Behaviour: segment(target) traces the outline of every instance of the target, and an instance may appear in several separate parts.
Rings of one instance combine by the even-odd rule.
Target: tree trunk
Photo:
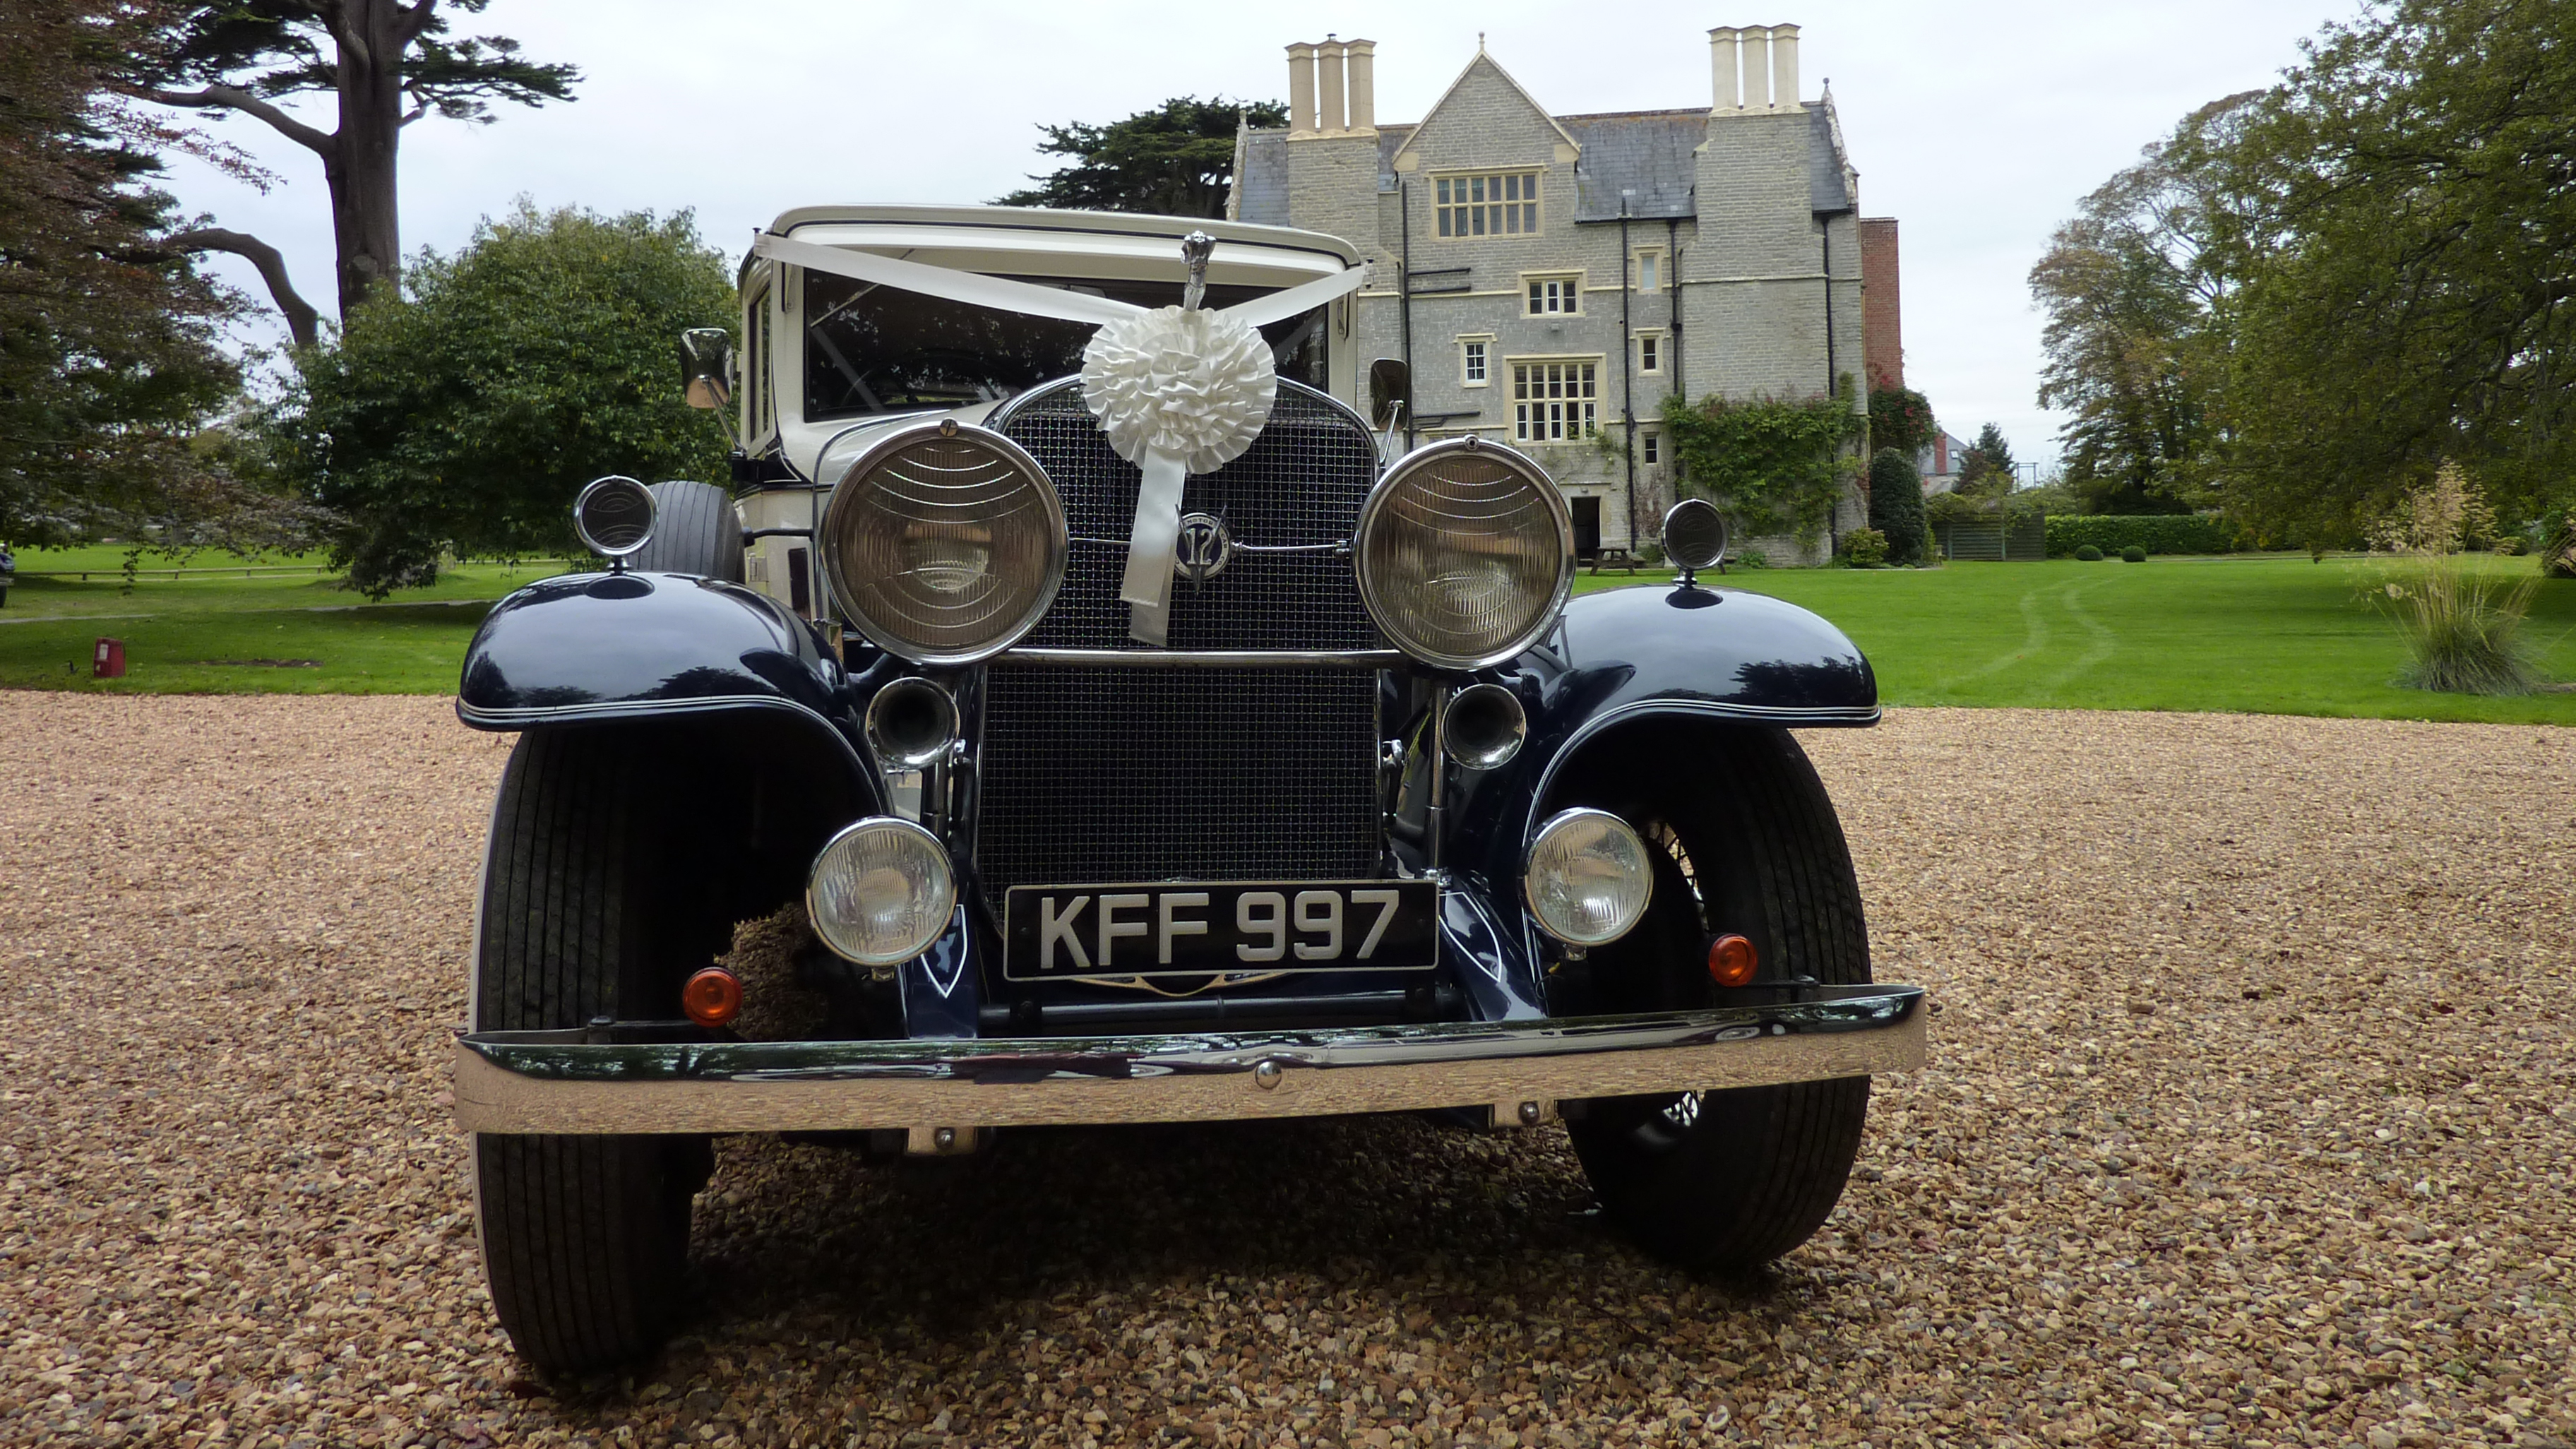
[[[400,263],[397,158],[403,119],[403,57],[411,38],[407,15],[396,0],[343,0],[334,22],[339,124],[324,162],[331,202],[338,267],[339,305],[343,325],[376,284],[397,282]]]

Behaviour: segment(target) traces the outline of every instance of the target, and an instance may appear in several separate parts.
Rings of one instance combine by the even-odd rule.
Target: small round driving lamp
[[[920,665],[973,664],[1007,648],[1036,626],[1051,604],[1063,577],[1070,539],[1060,498],[1041,465],[1013,441],[987,429],[943,419],[890,429],[859,453],[836,486],[822,516],[820,546],[834,597],[859,633],[882,649]]]
[[[1556,814],[1541,826],[1530,845],[1524,879],[1525,900],[1541,928],[1561,942],[1578,947],[1601,946],[1621,938],[1640,920],[1651,896],[1652,868],[1648,848],[1634,829],[1618,816],[1596,809],[1578,807]]]
[[[657,503],[649,488],[635,478],[613,475],[593,480],[578,494],[573,510],[575,530],[582,543],[596,554],[609,559],[622,559],[642,549],[651,539],[657,518]]]
[[[871,967],[894,967],[919,955],[946,930],[957,898],[949,854],[934,834],[914,822],[890,817],[872,817],[843,828],[818,853],[809,881],[806,904],[810,922],[825,945],[843,958]]]
[[[1513,450],[1471,436],[1428,445],[1399,460],[1364,502],[1356,528],[1355,566],[1362,599],[1379,628],[1403,652],[1436,668],[1473,669],[1508,661],[1537,641],[1553,625],[1571,592],[1575,561],[1571,518],[1561,494],[1542,468]]]

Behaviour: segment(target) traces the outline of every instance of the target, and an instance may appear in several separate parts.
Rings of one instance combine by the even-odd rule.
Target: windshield
[[[1001,401],[1037,384],[1079,372],[1083,350],[1096,330],[1093,324],[1017,314],[811,271],[805,273],[804,399],[807,420],[823,421],[918,409],[948,409]],[[1258,329],[1272,346],[1279,376],[1320,388],[1326,387],[1323,307]],[[1149,307],[1175,306],[1182,300],[1180,283],[1137,282],[1070,283],[1070,289]],[[1269,288],[1209,285],[1205,305],[1215,310],[1268,294]],[[1022,277],[1038,285],[1067,286],[1062,279]]]

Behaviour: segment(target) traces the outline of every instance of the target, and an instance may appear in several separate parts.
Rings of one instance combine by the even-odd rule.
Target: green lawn
[[[1735,572],[1716,582],[1798,603],[1837,623],[1869,654],[1888,704],[2231,711],[2335,716],[2576,724],[2576,692],[2507,699],[2434,694],[2395,686],[2405,653],[2389,621],[2362,602],[2376,566],[2363,559],[2332,558],[2316,564],[2303,555],[2151,558],[2148,562],[1953,563],[1931,570],[1760,570]],[[2551,680],[2576,680],[2576,581],[2546,581],[2541,586],[2526,630]],[[2526,578],[2534,564],[2526,559],[2480,559],[2479,566]],[[1625,576],[1583,576],[1582,591],[1629,584]]]
[[[119,692],[448,693],[454,691],[464,649],[490,603],[527,582],[562,571],[561,561],[463,565],[446,571],[431,588],[401,591],[383,604],[372,604],[305,560],[271,557],[243,562],[212,551],[181,561],[149,560],[131,590],[120,576],[125,551],[111,546],[66,550],[20,550],[19,581],[0,608],[0,687],[37,687]],[[129,674],[120,680],[93,680],[90,660],[101,636],[124,640]],[[88,582],[31,575],[95,570]],[[170,568],[223,571],[170,577]]]
[[[2211,710],[2576,725],[2576,692],[2507,700],[2437,695],[2394,686],[2404,653],[2389,623],[2361,601],[2373,567],[2364,560],[2269,556],[2153,559],[2146,563],[1953,564],[1934,570],[1760,570],[1730,574],[1721,582],[1811,607],[1844,628],[1870,655],[1890,704]],[[117,576],[122,550],[22,551],[19,582],[0,611],[0,685],[123,692],[447,693],[454,689],[463,650],[490,600],[564,567],[557,560],[449,569],[437,585],[372,606],[324,574],[210,574],[144,576],[130,592]],[[2576,580],[2543,583],[2529,629],[2550,678],[2576,681]],[[90,679],[91,648],[101,635],[125,640],[129,675],[113,682]],[[1582,576],[1579,589],[1664,585],[1662,575]],[[32,573],[99,570],[89,582],[31,578]],[[2530,560],[2490,560],[2482,566],[2522,574]],[[210,552],[185,566],[216,569],[234,561]],[[291,566],[294,560],[267,559],[252,568]]]

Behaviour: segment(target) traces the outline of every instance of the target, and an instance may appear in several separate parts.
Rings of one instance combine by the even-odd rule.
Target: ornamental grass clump
[[[2373,550],[2389,556],[2371,600],[2389,614],[2412,655],[2399,680],[2403,686],[2433,691],[2488,695],[2517,695],[2531,693],[2539,683],[2521,629],[2538,584],[2537,576],[2511,582],[2480,569],[2476,556],[2464,551],[2473,540],[2493,534],[2493,513],[2480,490],[2456,466],[2445,464],[2430,483],[2409,493],[2373,535]]]

